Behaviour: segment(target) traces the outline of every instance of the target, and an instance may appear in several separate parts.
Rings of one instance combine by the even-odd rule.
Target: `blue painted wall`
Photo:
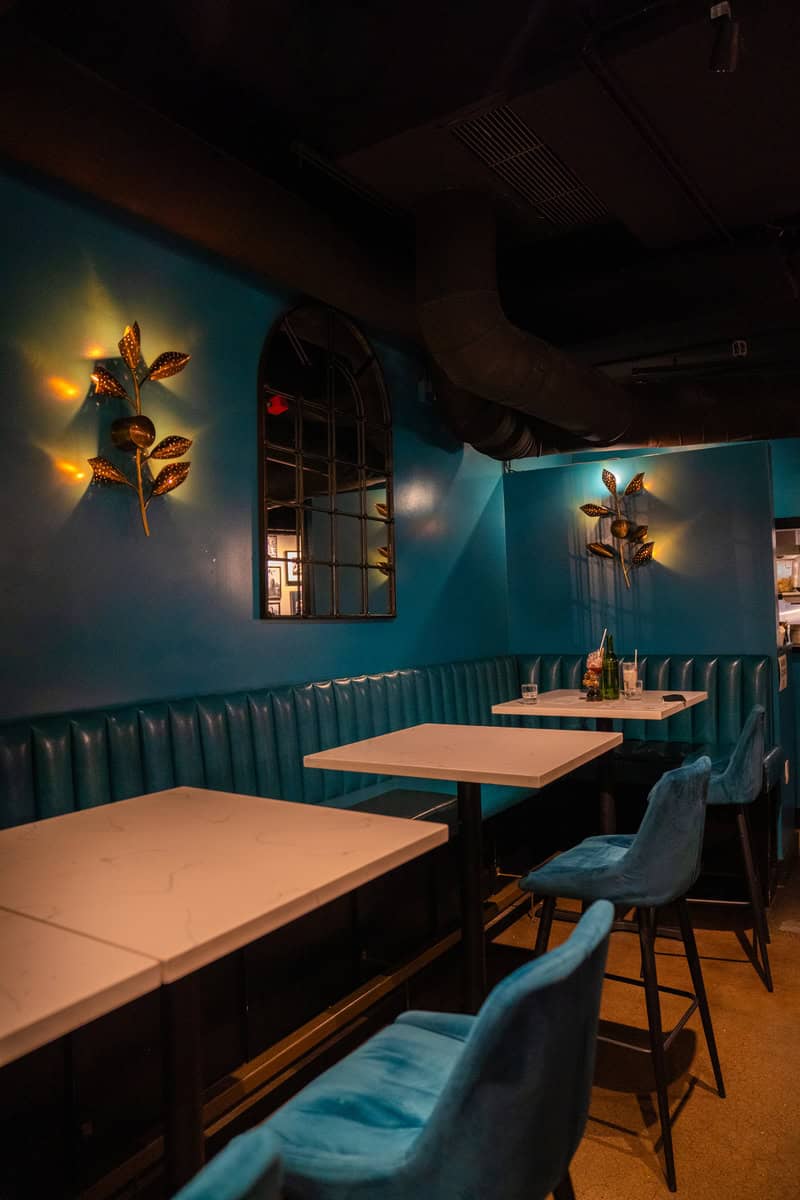
[[[617,652],[628,655],[639,652],[722,654],[742,653],[775,656],[777,623],[772,550],[773,515],[770,447],[765,441],[650,455],[565,455],[560,463],[548,458],[539,469],[523,469],[505,477],[506,522],[509,589],[510,651],[519,653],[528,651],[582,653],[597,645],[606,625],[614,634]],[[602,539],[604,526],[578,511],[583,502],[609,500],[600,477],[603,466],[613,470],[622,489],[637,471],[646,471],[646,493],[635,500],[632,511],[638,522],[648,524],[655,543],[655,562],[635,573],[628,591],[620,571],[608,561],[588,557],[585,543]],[[779,697],[775,680],[775,732],[795,768],[794,702],[796,677]],[[795,804],[794,779],[782,789],[782,852],[788,852]]]
[[[800,438],[778,440],[771,442],[773,473],[774,500],[775,516],[779,518],[800,516]]]
[[[516,652],[533,649],[581,652],[596,644],[605,625],[614,631],[618,650],[712,653],[775,653],[776,625],[772,559],[772,522],[769,448],[763,442],[668,454],[609,457],[541,470],[515,472],[505,478],[509,582],[510,648]],[[646,471],[646,493],[635,501],[636,520],[648,525],[656,545],[654,562],[637,573],[628,592],[620,572],[608,562],[587,556],[586,541],[601,539],[602,526],[579,511],[581,503],[609,499],[599,476],[604,465],[617,474],[621,489],[637,471]]]
[[[502,486],[499,465],[448,440],[420,397],[417,363],[395,349],[378,344],[394,409],[399,616],[393,621],[300,624],[257,620],[255,547],[257,539],[256,369],[263,340],[272,320],[295,298],[268,290],[84,204],[13,177],[0,178],[0,222],[14,233],[2,250],[3,305],[0,340],[0,481],[4,519],[0,551],[0,719],[137,700],[316,678],[496,653],[506,647],[507,625]],[[118,410],[86,399],[89,373],[98,354],[112,355],[124,323],[140,321],[146,357],[170,348],[189,351],[193,359],[183,375],[145,389],[146,407],[161,436],[176,432],[194,437],[191,477],[181,489],[151,506],[152,538],[143,538],[132,492],[89,488],[88,456],[108,452],[107,427]]]

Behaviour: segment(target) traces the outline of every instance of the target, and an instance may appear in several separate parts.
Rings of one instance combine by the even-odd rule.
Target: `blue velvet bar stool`
[[[699,1009],[719,1095],[726,1094],[686,895],[699,874],[711,760],[703,756],[693,763],[666,773],[651,790],[645,815],[636,835],[602,835],[589,838],[528,874],[520,883],[524,889],[544,898],[534,954],[541,955],[547,949],[557,897],[589,901],[604,898],[623,909],[636,908],[637,921],[618,923],[616,927],[638,930],[642,962],[642,980],[608,974],[608,978],[644,987],[668,1189],[677,1190],[668,1100],[665,1052],[695,1010]],[[656,911],[661,907],[675,902],[694,992],[658,986],[655,952]],[[667,1036],[663,1036],[659,991],[681,995],[693,1001]]]
[[[277,1139],[268,1128],[262,1125],[253,1129],[229,1142],[220,1153],[174,1196],[173,1200],[279,1200],[283,1175]]]
[[[285,1200],[545,1200],[552,1192],[558,1200],[575,1200],[568,1167],[585,1127],[594,1065],[598,1013],[613,907],[599,902],[586,913],[567,942],[549,954],[516,970],[493,989],[477,1015],[408,1011],[306,1087],[265,1123],[277,1137],[286,1173]]]
[[[764,904],[763,894],[757,870],[748,813],[748,808],[762,792],[764,777],[765,709],[757,704],[750,712],[735,746],[729,756],[712,756],[712,772],[709,786],[708,805],[717,807],[726,806],[735,813],[737,828],[753,918],[754,965],[769,992],[774,990],[767,946],[770,939]]]

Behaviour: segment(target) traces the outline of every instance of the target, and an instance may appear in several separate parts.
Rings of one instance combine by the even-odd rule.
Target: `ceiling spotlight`
[[[717,73],[730,73],[736,70],[740,49],[740,30],[739,23],[734,17],[729,0],[711,4],[710,17],[715,29],[715,37],[708,68]]]

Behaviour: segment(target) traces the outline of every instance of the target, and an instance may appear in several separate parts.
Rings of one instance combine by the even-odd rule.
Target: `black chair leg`
[[[773,992],[773,984],[767,946],[769,939],[769,933],[763,901],[763,895],[752,850],[752,843],[749,824],[745,807],[740,805],[737,809],[737,825],[753,915],[753,935],[757,956],[760,951],[761,969],[764,983],[769,992]]]
[[[703,976],[688,904],[684,896],[677,904],[679,921],[694,992],[697,999],[709,1054],[719,1095],[725,1098],[725,1090],[704,982]]]
[[[666,1063],[655,957],[655,909],[640,907],[637,911],[650,1039],[668,1189],[673,1192],[677,1189],[667,1086]]]
[[[553,1192],[554,1200],[575,1200],[575,1194],[569,1173],[567,1173],[563,1180],[557,1185]]]
[[[548,896],[543,900],[538,931],[534,951],[534,957],[538,957],[546,952],[548,946],[556,903],[556,897]]]

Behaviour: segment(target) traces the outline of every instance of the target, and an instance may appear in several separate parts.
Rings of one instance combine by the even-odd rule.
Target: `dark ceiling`
[[[512,320],[594,361],[701,340],[796,327],[800,302],[800,156],[796,151],[800,100],[800,7],[795,0],[732,0],[744,47],[735,73],[714,73],[708,67],[714,36],[707,0],[637,3],[626,0],[464,0],[459,4],[283,0],[169,0],[67,5],[50,0],[19,0],[11,18],[109,81],[327,211],[366,243],[390,248],[398,261],[413,261],[414,207],[422,196],[446,187],[476,188],[494,194],[501,221],[500,284]]]

